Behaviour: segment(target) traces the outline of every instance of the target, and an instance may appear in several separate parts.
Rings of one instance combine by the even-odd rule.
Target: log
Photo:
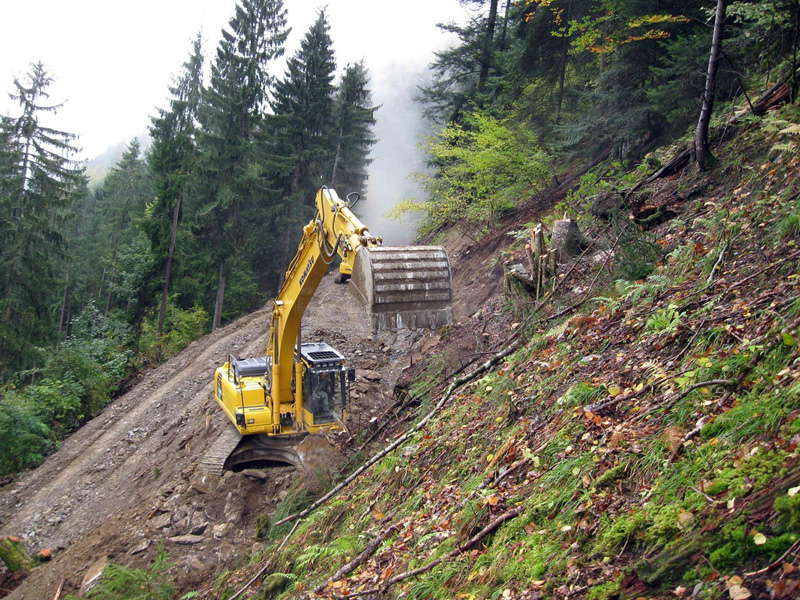
[[[26,551],[21,539],[13,536],[10,536],[0,542],[0,558],[6,566],[10,572],[24,571],[28,571],[35,566],[35,562]]]

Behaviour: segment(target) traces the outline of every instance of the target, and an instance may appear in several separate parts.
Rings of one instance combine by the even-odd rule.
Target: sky
[[[0,0],[0,114],[14,115],[19,108],[8,98],[15,77],[23,79],[31,63],[41,61],[55,79],[50,89],[52,103],[64,103],[49,125],[80,136],[81,158],[89,159],[144,132],[157,106],[165,106],[172,77],[180,71],[198,31],[202,31],[207,61],[214,54],[222,29],[234,13],[236,0],[28,0]],[[326,5],[338,69],[363,58],[371,75],[374,104],[383,106],[376,114],[381,140],[374,149],[367,196],[375,199],[368,214],[390,229],[398,228],[385,222],[382,215],[394,200],[417,195],[416,187],[405,180],[409,172],[421,165],[416,145],[419,134],[427,132],[411,99],[420,76],[433,58],[433,52],[454,42],[436,27],[437,22],[463,21],[465,13],[456,0],[406,0],[399,2],[375,0],[284,0],[292,32],[287,44],[285,60],[299,48],[300,41],[317,16],[318,9]],[[282,77],[284,65],[276,65],[274,74]],[[396,236],[387,231],[387,242]],[[362,216],[374,234],[375,228]]]

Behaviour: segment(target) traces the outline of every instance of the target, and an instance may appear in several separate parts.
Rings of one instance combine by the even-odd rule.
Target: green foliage
[[[502,213],[542,188],[550,179],[550,157],[537,143],[532,131],[508,121],[499,120],[479,111],[467,114],[465,125],[451,124],[437,137],[428,139],[425,148],[438,166],[433,174],[419,174],[418,178],[431,199],[423,205],[427,213],[423,228],[432,229],[444,223],[454,224],[465,232],[480,232],[493,223]]]
[[[669,332],[674,331],[677,327],[681,320],[680,315],[674,306],[660,309],[653,312],[647,320],[645,324],[645,330],[656,333]]]
[[[67,596],[67,600],[170,600],[175,590],[168,572],[172,565],[169,555],[165,550],[162,543],[151,567],[147,570],[128,567],[123,565],[111,564],[104,569],[101,581],[83,597]]]
[[[662,254],[661,248],[653,241],[652,236],[619,218],[615,220],[617,232],[616,252],[616,276],[631,281],[643,279],[652,273],[658,260]]]
[[[143,323],[141,336],[139,342],[139,351],[145,361],[154,362],[158,354],[163,360],[181,351],[191,342],[201,337],[205,332],[209,320],[208,315],[204,309],[197,305],[189,310],[184,310],[175,305],[173,300],[167,303],[164,325],[164,333],[161,338],[159,351],[159,342],[157,337],[158,315],[155,309],[151,310]]]
[[[50,429],[45,424],[37,415],[26,398],[10,389],[0,390],[0,446],[3,450],[0,454],[0,476],[16,473],[37,466],[51,449]]]

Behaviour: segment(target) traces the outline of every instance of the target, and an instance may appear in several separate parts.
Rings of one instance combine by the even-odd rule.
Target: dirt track
[[[53,598],[60,581],[65,581],[64,593],[76,593],[89,567],[107,557],[114,562],[142,566],[150,563],[162,539],[175,564],[179,588],[189,590],[238,557],[244,558],[255,542],[255,520],[259,514],[272,512],[295,476],[293,468],[213,477],[198,469],[199,460],[228,424],[212,399],[212,372],[230,352],[240,357],[264,355],[270,312],[264,308],[196,342],[145,377],[136,387],[107,407],[100,415],[66,440],[61,448],[37,469],[0,490],[0,535],[21,535],[32,552],[47,547],[55,553],[53,561],[34,570],[28,579],[7,597],[37,600]],[[336,286],[327,275],[304,319],[304,341],[324,340],[338,348],[360,373],[351,402],[351,431],[378,415],[391,396],[391,385],[418,335],[396,334],[382,337],[373,345],[365,315],[343,286]]]

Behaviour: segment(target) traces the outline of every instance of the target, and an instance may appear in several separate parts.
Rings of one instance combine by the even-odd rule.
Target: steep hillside
[[[33,599],[52,598],[63,581],[63,593],[77,593],[87,573],[110,562],[136,566],[150,565],[162,540],[175,565],[176,580],[181,587],[199,586],[238,557],[249,552],[255,540],[256,522],[262,513],[271,514],[299,475],[290,468],[259,472],[227,473],[221,478],[208,475],[199,467],[203,456],[229,424],[213,400],[212,371],[231,353],[240,357],[264,354],[271,311],[262,309],[190,345],[185,351],[143,377],[140,383],[65,441],[62,447],[35,470],[0,489],[0,534],[22,536],[29,551],[50,548],[55,559],[33,571],[8,597]],[[417,336],[400,334],[385,336],[373,344],[366,316],[343,287],[326,277],[306,315],[304,337],[308,341],[324,340],[338,348],[361,374],[352,391],[351,426],[356,430],[368,424],[390,400],[380,386],[389,385],[411,358],[406,351]],[[0,598],[21,582],[18,577],[0,571]]]
[[[98,558],[145,569],[154,563],[161,542],[173,564],[154,578],[175,582],[175,598],[652,598],[796,598],[800,539],[800,357],[797,340],[800,335],[800,198],[797,107],[726,126],[715,170],[702,174],[686,163],[644,183],[606,173],[601,185],[575,184],[570,199],[592,209],[579,217],[593,243],[579,256],[563,263],[538,298],[510,273],[528,261],[523,247],[531,225],[563,216],[565,192],[535,198],[479,243],[448,236],[456,292],[457,322],[437,337],[387,336],[372,344],[361,316],[342,289],[326,281],[308,318],[305,337],[333,342],[362,373],[356,390],[350,434],[337,440],[346,460],[331,480],[288,471],[249,472],[213,478],[198,472],[199,458],[226,424],[210,401],[209,372],[227,353],[254,354],[262,345],[267,315],[261,311],[197,343],[159,369],[70,440],[39,469],[0,491],[1,533],[22,535],[32,550],[47,544],[56,551],[54,561],[33,571],[10,598],[53,598],[60,583],[73,594]],[[665,163],[681,149],[678,145],[649,161]]]
[[[442,335],[439,344],[398,382],[404,409],[378,440],[357,456],[375,455],[330,495],[311,505],[293,494],[284,501],[269,533],[273,541],[250,558],[255,563],[197,591],[200,598],[690,598],[797,597],[799,581],[797,552],[800,545],[800,357],[797,340],[800,335],[800,197],[797,107],[728,125],[715,151],[720,161],[712,172],[698,172],[690,161],[643,186],[624,179],[596,190],[590,198],[597,218],[588,233],[594,242],[580,257],[562,265],[551,291],[538,301],[509,279],[504,292],[462,312],[462,319]],[[503,233],[526,228],[541,218],[552,224],[540,199],[491,238],[452,250],[457,281],[493,279],[497,291],[504,285],[500,263],[526,263],[522,245]],[[665,162],[680,150],[676,146],[659,158]]]

